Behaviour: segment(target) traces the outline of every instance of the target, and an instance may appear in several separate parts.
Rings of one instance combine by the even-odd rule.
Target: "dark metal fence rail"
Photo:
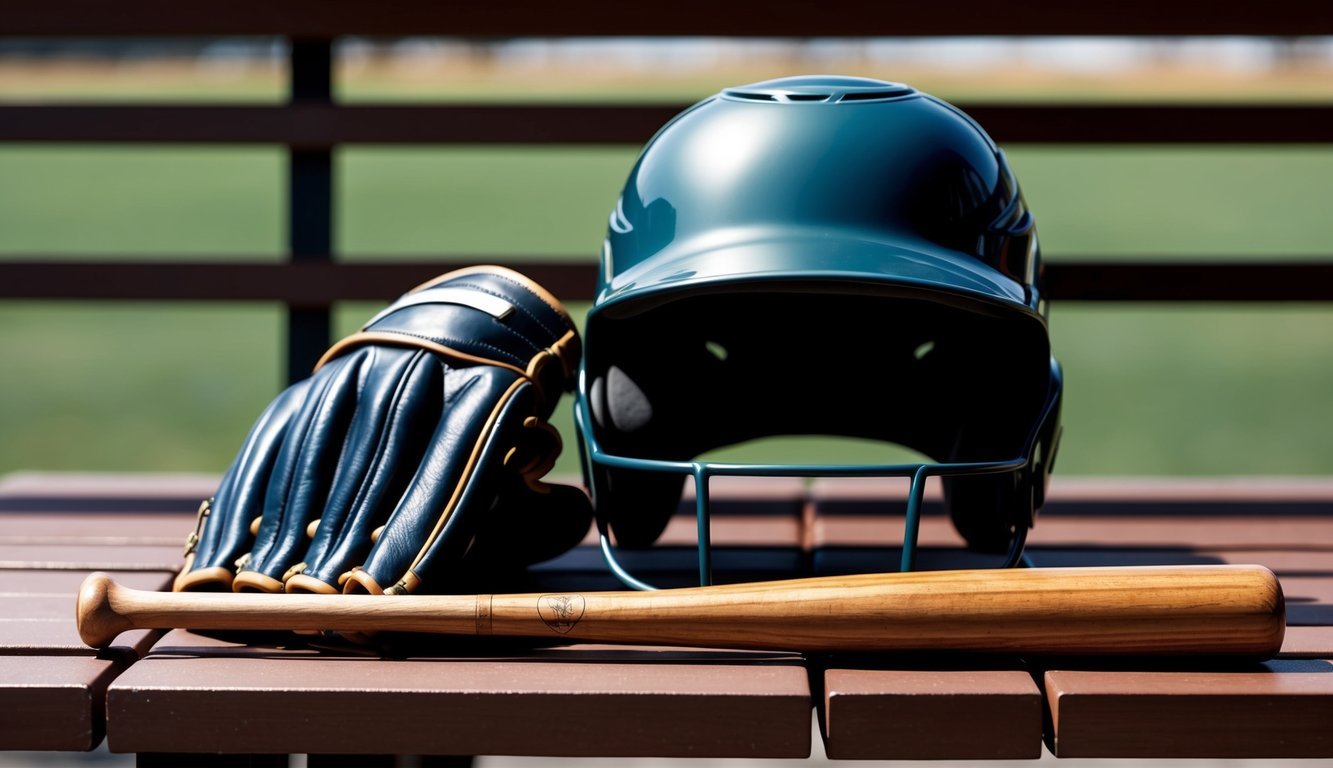
[[[297,149],[325,149],[344,143],[428,144],[447,143],[490,144],[641,144],[687,104],[525,104],[369,105],[339,106],[310,99],[286,105],[256,106],[0,106],[0,141],[63,142],[284,144]],[[1321,143],[1333,140],[1333,105],[1020,104],[956,102],[1002,144],[1031,143],[1054,144],[1113,143],[1191,144],[1236,143]]]
[[[1049,0],[1016,4],[977,0],[942,3],[898,3],[881,0],[771,0],[759,8],[700,0],[679,0],[669,6],[593,1],[573,5],[532,0],[451,3],[423,0],[370,3],[363,0],[233,0],[227,3],[192,3],[175,0],[48,0],[5,3],[0,12],[0,36],[168,36],[271,35],[289,38],[290,102],[282,105],[228,105],[0,106],[0,142],[216,143],[286,145],[288,152],[288,260],[275,265],[249,262],[9,260],[0,263],[0,299],[251,300],[283,302],[288,307],[289,377],[302,377],[328,343],[331,303],[351,299],[383,300],[453,264],[497,259],[454,257],[427,262],[336,263],[333,259],[332,151],[347,143],[640,144],[684,105],[515,104],[339,105],[333,101],[333,42],[336,37],[440,35],[486,38],[626,35],[825,37],[968,35],[1253,35],[1291,37],[1333,34],[1333,3],[1326,0],[1270,0],[1262,5],[1223,1],[1202,7],[1189,0]],[[1002,143],[1333,144],[1333,105],[997,104],[962,105]],[[1333,256],[1311,264],[1258,259],[1236,262],[1108,261],[1060,263],[1057,255],[1047,268],[1048,295],[1058,301],[1333,301]],[[589,262],[518,255],[501,261],[533,275],[557,294],[574,300],[590,298],[596,270]]]
[[[590,301],[596,282],[595,264],[533,260],[520,256],[452,256],[428,261],[400,262],[379,259],[355,262],[303,261],[292,263],[258,263],[233,260],[201,262],[14,261],[0,262],[0,299],[183,301],[278,301],[300,310],[319,309],[341,300],[387,301],[449,268],[496,262],[524,272],[566,301]],[[1333,263],[1288,262],[1258,258],[1232,263],[1157,260],[1140,257],[1046,264],[1047,297],[1054,301],[1115,302],[1333,302]]]
[[[1066,0],[911,2],[897,0],[767,0],[761,4],[682,0],[664,4],[584,0],[575,4],[534,0],[489,0],[485,2],[444,2],[440,0],[395,0],[379,3],[362,0],[230,0],[226,2],[182,2],[178,0],[47,0],[43,2],[6,2],[0,34],[38,36],[88,36],[277,35],[298,38],[329,38],[347,35],[380,36],[444,35],[481,37],[630,36],[738,36],[829,37],[997,35],[1242,35],[1287,36],[1322,35],[1333,29],[1333,6],[1325,0],[1268,0],[1262,3],[1226,1],[1203,4],[1187,0]]]

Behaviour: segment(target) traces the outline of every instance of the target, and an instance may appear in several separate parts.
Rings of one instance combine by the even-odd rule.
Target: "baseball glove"
[[[176,591],[344,592],[397,593],[448,591],[459,575],[478,565],[487,569],[517,567],[549,558],[577,544],[589,527],[592,509],[582,489],[542,483],[561,447],[559,435],[547,422],[561,392],[573,388],[581,346],[572,320],[557,300],[535,283],[512,270],[489,266],[449,272],[407,293],[325,354],[312,375],[281,393],[260,416],[212,498],[201,505],[196,528],[187,541],[185,567],[173,584]]]

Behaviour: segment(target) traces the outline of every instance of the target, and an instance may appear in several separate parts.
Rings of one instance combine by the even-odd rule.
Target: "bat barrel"
[[[833,577],[662,591],[571,594],[534,596],[494,596],[493,623],[495,634],[530,635],[554,632],[578,640],[829,652],[931,650],[1093,655],[1155,654],[1272,657],[1280,649],[1285,629],[1284,603],[1278,579],[1263,566],[1184,566],[951,571]]]

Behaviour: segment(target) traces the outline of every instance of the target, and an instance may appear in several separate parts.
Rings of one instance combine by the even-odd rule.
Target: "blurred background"
[[[835,73],[896,80],[959,102],[1328,102],[1333,100],[1333,38],[968,38],[890,39],[707,39],[339,40],[333,91],[341,101],[692,102],[727,86],[800,73]],[[1333,469],[1333,309],[1328,304],[1054,304],[1050,318],[1055,350],[1066,369],[1065,435],[1058,472],[1063,475],[1189,475],[1326,474]],[[283,385],[285,316],[278,304],[66,302],[0,301],[0,473],[21,470],[222,472],[255,417]],[[1048,261],[1104,258],[1313,260],[1328,255],[1333,238],[1333,152],[1329,145],[1014,146],[1007,150],[1038,223]],[[287,249],[284,147],[133,146],[0,143],[0,259],[246,259],[278,263]],[[595,262],[610,211],[638,147],[354,146],[335,153],[335,254],[344,261],[528,254]],[[287,100],[287,44],[281,39],[0,39],[0,103],[180,102],[276,104]],[[757,460],[864,461],[878,447],[819,439],[738,448]],[[350,302],[337,307],[334,334],[350,332],[380,305]],[[555,418],[568,443],[557,472],[577,472],[567,405]],[[0,755],[2,765],[63,764],[69,755]],[[133,762],[102,749],[87,760]],[[490,760],[488,765],[537,765],[537,759]],[[1126,761],[1063,761],[1075,765],[1111,765]]]
[[[624,101],[689,103],[731,85],[799,73],[839,73],[905,82],[949,100],[1042,102],[1111,100],[1325,102],[1333,98],[1333,38],[974,38],[887,39],[708,39],[339,40],[334,90],[340,101]],[[1333,468],[1333,307],[1315,304],[1055,304],[1050,319],[1055,348],[1067,371],[1065,433],[1058,474],[1322,474]],[[46,302],[0,301],[0,470],[223,471],[258,412],[282,386],[283,310],[270,304]],[[1328,253],[1333,237],[1333,150],[1327,146],[1022,146],[1007,150],[1038,223],[1048,261],[1106,257],[1312,259]],[[283,147],[0,144],[0,259],[172,258],[282,260],[286,245]],[[335,153],[335,252],[341,261],[536,254],[595,262],[609,213],[638,147],[352,146]],[[0,102],[282,102],[287,99],[286,44],[282,39],[0,39]],[[754,446],[755,459],[804,452],[806,460],[866,459],[866,445],[810,441]],[[335,335],[355,329],[378,305],[350,303],[336,309]],[[572,438],[557,471],[577,472]],[[567,406],[555,419],[570,438]]]

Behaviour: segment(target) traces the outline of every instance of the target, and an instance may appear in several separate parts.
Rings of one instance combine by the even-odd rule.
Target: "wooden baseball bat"
[[[91,647],[107,647],[120,632],[137,627],[229,630],[382,631],[559,638],[575,641],[827,652],[905,650],[936,650],[1050,654],[1220,655],[1269,659],[1279,651],[1285,630],[1284,602],[1280,584],[1269,569],[1255,565],[1051,568],[893,573],[813,578],[643,592],[404,596],[172,593],[144,592],[116,585],[105,573],[90,574],[81,588],[77,608],[79,636]]]

